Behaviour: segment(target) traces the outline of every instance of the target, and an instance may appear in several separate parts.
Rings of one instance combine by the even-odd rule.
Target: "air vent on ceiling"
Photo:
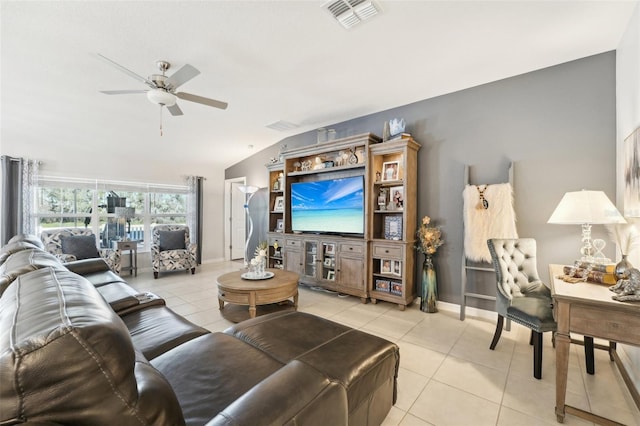
[[[273,123],[267,125],[265,126],[274,130],[283,131],[291,130],[300,127],[298,124],[293,123],[285,121],[280,120]]]
[[[321,6],[324,8],[344,27],[348,29],[361,22],[377,14],[380,9],[372,0],[331,0]]]

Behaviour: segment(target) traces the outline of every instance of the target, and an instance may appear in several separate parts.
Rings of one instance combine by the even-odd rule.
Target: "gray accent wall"
[[[566,63],[328,126],[337,130],[338,137],[370,132],[381,136],[384,122],[393,118],[405,118],[408,132],[423,146],[419,152],[418,217],[428,215],[442,228],[445,243],[435,256],[440,300],[456,304],[461,302],[461,269],[463,250],[462,199],[464,166],[469,164],[471,182],[479,184],[507,182],[509,163],[515,162],[514,195],[519,236],[536,238],[538,245],[538,270],[543,280],[548,282],[548,263],[572,263],[579,255],[581,228],[577,226],[546,224],[547,220],[565,192],[583,189],[602,190],[615,202],[616,178],[616,141],[615,52],[608,52]],[[277,155],[281,145],[286,144],[288,148],[316,143],[316,135],[315,131],[289,137],[226,170],[225,179],[246,176],[249,184],[267,186],[267,171],[264,165]],[[494,277],[469,277],[488,292],[495,293]],[[607,238],[603,226],[593,226],[594,238]],[[475,301],[469,305],[493,310],[493,302]],[[611,242],[605,252],[610,258],[616,256]],[[411,90],[400,85],[397,90]]]

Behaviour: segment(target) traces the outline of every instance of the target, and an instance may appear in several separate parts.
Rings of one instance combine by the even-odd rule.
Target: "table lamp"
[[[603,191],[599,191],[581,190],[583,191],[568,192],[565,194],[549,219],[547,223],[554,224],[578,224],[582,226],[582,246],[580,250],[582,256],[579,260],[583,262],[588,262],[601,261],[604,256],[600,253],[604,247],[604,240],[598,248],[598,256],[594,258],[594,249],[593,242],[591,238],[591,225],[596,224],[613,224],[626,223],[626,221]]]
[[[250,239],[252,235],[253,229],[253,222],[251,217],[249,213],[249,204],[251,199],[259,189],[258,187],[251,185],[239,185],[238,188],[241,192],[245,194],[245,203],[244,205],[245,213],[249,218],[249,222],[250,226],[248,235],[246,238],[244,254],[244,266],[246,269],[249,265],[248,252],[248,247]]]

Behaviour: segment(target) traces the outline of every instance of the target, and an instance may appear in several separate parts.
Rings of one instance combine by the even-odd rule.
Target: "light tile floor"
[[[529,345],[529,330],[514,324],[510,332],[504,331],[495,351],[488,350],[496,323],[483,319],[468,318],[460,322],[457,312],[441,311],[432,315],[420,311],[417,303],[403,311],[391,303],[363,304],[357,297],[345,297],[300,286],[299,309],[383,337],[399,345],[401,358],[398,385],[398,399],[383,425],[456,425],[556,425],[555,407],[555,355],[549,332],[545,334],[542,380],[535,380],[532,375],[532,349]],[[201,265],[194,275],[181,272],[161,274],[155,281],[150,271],[140,271],[138,277],[123,276],[127,281],[141,291],[151,291],[165,298],[169,307],[193,322],[212,331],[221,331],[233,324],[221,317],[217,299],[216,278],[221,274],[240,269],[238,262],[220,262]],[[591,377],[585,373],[583,347],[571,345],[567,399],[568,403],[628,425],[640,426],[640,415],[619,373],[604,351],[596,350],[596,375]],[[565,419],[567,426],[592,424],[569,414]]]

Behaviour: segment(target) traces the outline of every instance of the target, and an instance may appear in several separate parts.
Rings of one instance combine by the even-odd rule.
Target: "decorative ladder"
[[[463,250],[461,275],[461,297],[460,320],[464,321],[466,313],[466,308],[467,298],[489,300],[496,301],[496,296],[484,294],[478,292],[474,289],[468,289],[468,279],[467,274],[470,270],[474,271],[496,273],[491,263],[481,264],[481,266],[471,265],[468,264],[464,248]],[[509,182],[513,189],[514,183],[514,164],[512,161],[509,167],[508,174]],[[464,179],[465,185],[470,184],[469,171],[469,166],[465,164],[464,175]],[[505,329],[509,331],[510,329],[510,320],[506,321]]]

